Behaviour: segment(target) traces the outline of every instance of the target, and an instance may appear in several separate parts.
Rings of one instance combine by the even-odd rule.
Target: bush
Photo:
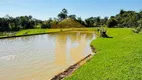
[[[112,18],[113,19],[108,20],[107,25],[109,28],[115,27],[118,23],[116,19]]]
[[[42,23],[41,28],[45,29],[46,28],[51,28],[51,25],[49,24],[43,24]]]

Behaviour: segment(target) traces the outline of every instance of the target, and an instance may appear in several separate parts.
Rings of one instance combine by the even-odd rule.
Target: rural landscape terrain
[[[0,17],[0,80],[60,80],[118,80],[142,80],[142,20],[142,10],[137,11],[131,10],[120,9],[118,13],[112,16],[107,17],[93,16],[86,18],[79,17],[74,14],[70,13],[71,12],[64,7],[53,19],[53,17],[46,20],[35,19],[32,15],[21,16],[13,17],[9,15],[3,16],[5,17]]]

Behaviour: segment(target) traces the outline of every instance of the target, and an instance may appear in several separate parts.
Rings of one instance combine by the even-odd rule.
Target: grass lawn
[[[116,28],[114,29],[108,29],[108,35],[114,37],[112,38],[99,38],[95,40],[92,41],[91,45],[92,45],[97,49],[97,53],[94,55],[92,59],[82,66],[77,70],[70,76],[64,79],[67,80],[142,80],[142,33],[136,34],[132,33],[131,29],[121,28],[123,29]]]

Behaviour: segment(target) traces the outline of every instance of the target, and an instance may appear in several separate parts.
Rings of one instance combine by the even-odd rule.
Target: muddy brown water
[[[32,36],[25,37],[15,38],[4,39],[0,40],[0,80],[48,80],[55,76],[57,74],[63,71],[83,58],[88,55],[93,53],[92,52],[90,47],[90,43],[94,38],[95,40],[95,33],[92,31],[72,31],[68,32],[64,32],[51,34],[40,35]]]

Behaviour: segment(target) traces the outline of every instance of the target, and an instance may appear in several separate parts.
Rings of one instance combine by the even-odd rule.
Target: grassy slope
[[[74,20],[70,18],[66,18],[68,19],[65,19],[58,24],[59,27],[62,28],[85,28],[85,26]]]
[[[92,45],[97,48],[97,54],[88,62],[73,73],[73,75],[65,79],[66,80],[142,80],[142,41],[142,33],[138,34],[135,34],[131,32],[131,29],[109,29],[108,32],[109,36],[113,36],[113,38],[112,39],[108,39],[98,38],[98,39],[93,41],[91,44]]]

